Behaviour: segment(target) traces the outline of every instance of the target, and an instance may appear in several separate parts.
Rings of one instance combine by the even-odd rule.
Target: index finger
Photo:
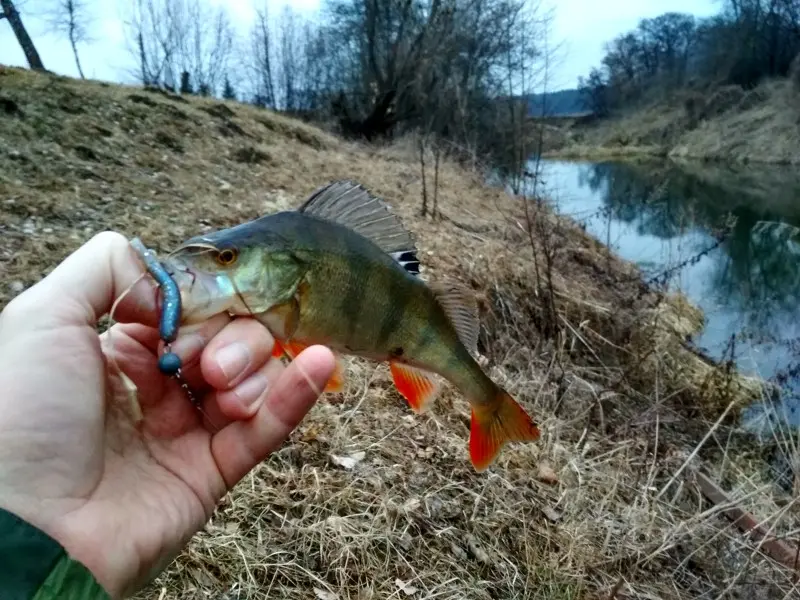
[[[258,412],[251,419],[234,421],[212,437],[211,451],[221,475],[229,489],[284,442],[309,411],[324,389],[335,368],[335,358],[331,351],[323,346],[311,346],[299,354],[288,366],[270,388]]]

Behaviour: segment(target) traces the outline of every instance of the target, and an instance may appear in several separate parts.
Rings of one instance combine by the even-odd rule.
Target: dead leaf
[[[306,443],[316,441],[319,439],[322,428],[319,424],[312,424],[306,429],[302,432],[300,437],[301,441],[306,442]]]
[[[340,456],[331,454],[332,461],[337,465],[349,470],[353,469],[359,462],[363,460],[365,456],[365,452],[361,451],[360,452],[356,452],[348,456]]]
[[[240,524],[237,522],[229,522],[224,525],[224,529],[227,533],[231,534],[235,533],[239,531]]]
[[[417,498],[410,498],[403,504],[402,509],[406,512],[414,512],[418,510],[422,502]]]
[[[490,558],[486,551],[483,550],[476,537],[471,534],[467,534],[467,542],[468,548],[470,552],[475,558],[479,562],[486,564],[490,564]]]
[[[316,597],[320,600],[338,600],[338,595],[332,592],[318,588],[313,588],[314,593]]]
[[[410,596],[418,592],[418,588],[415,587],[399,579],[395,579],[395,585],[402,591],[403,591],[406,596]]]
[[[550,521],[555,522],[561,519],[561,513],[550,507],[546,506],[541,509],[544,514]]]
[[[545,461],[539,464],[537,475],[537,479],[545,483],[550,484],[555,484],[559,481],[558,477],[553,469],[548,462]]]

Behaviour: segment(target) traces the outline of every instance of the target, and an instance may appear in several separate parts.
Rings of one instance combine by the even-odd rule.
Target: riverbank
[[[556,142],[546,148],[546,157],[599,159],[661,156],[677,159],[695,159],[744,163],[800,164],[800,93],[789,80],[767,81],[754,89],[746,91],[737,86],[726,86],[702,91],[681,91],[663,102],[609,118],[573,124],[562,129],[559,135],[548,136]]]
[[[205,529],[140,598],[223,597],[234,592],[238,598],[370,598],[391,596],[462,598],[530,597],[544,588],[549,598],[648,597],[675,598],[715,597],[730,586],[729,598],[782,597],[792,587],[786,568],[766,558],[706,501],[694,473],[706,472],[776,535],[798,530],[800,519],[789,492],[774,482],[764,453],[727,418],[760,394],[759,384],[700,357],[684,341],[703,324],[702,314],[679,297],[666,297],[642,285],[639,272],[571,222],[485,185],[486,174],[467,170],[445,157],[440,164],[438,202],[443,218],[420,217],[422,179],[413,139],[378,148],[346,142],[315,128],[254,107],[209,99],[179,97],[2,68],[0,94],[6,115],[0,122],[0,307],[21,289],[35,283],[64,256],[101,229],[115,229],[163,252],[194,234],[297,206],[308,193],[332,179],[353,178],[387,200],[417,237],[423,277],[438,280],[454,277],[474,289],[481,311],[480,347],[488,373],[538,418],[543,434],[539,444],[509,446],[489,473],[475,474],[467,457],[469,405],[448,386],[429,414],[414,416],[392,386],[387,368],[351,358],[344,392],[324,396],[287,443],[227,496]]]

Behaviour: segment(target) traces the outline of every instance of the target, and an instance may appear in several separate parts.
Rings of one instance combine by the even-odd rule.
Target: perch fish
[[[539,438],[539,427],[508,393],[488,377],[475,359],[478,335],[477,306],[471,294],[458,286],[426,283],[420,277],[414,239],[384,202],[353,181],[337,181],[316,190],[298,209],[267,215],[241,225],[193,237],[169,254],[162,263],[180,288],[183,324],[200,322],[221,312],[254,317],[266,326],[276,340],[274,353],[292,358],[310,345],[323,344],[338,355],[346,354],[389,363],[394,384],[416,413],[426,410],[441,389],[433,374],[444,377],[463,393],[471,405],[470,458],[476,470],[484,471],[495,459],[505,443],[534,441]],[[325,391],[341,390],[345,376],[337,355],[337,368]]]

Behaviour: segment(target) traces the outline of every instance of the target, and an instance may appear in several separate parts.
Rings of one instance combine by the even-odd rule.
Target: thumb
[[[25,318],[41,325],[85,325],[95,326],[99,319],[110,311],[117,298],[136,282],[115,310],[114,320],[121,322],[136,322],[156,327],[158,323],[157,304],[157,291],[149,278],[138,279],[145,271],[126,238],[119,233],[107,231],[97,234],[71,254],[42,280],[12,300],[7,307],[17,303],[29,317]],[[18,311],[15,316],[21,317]]]

